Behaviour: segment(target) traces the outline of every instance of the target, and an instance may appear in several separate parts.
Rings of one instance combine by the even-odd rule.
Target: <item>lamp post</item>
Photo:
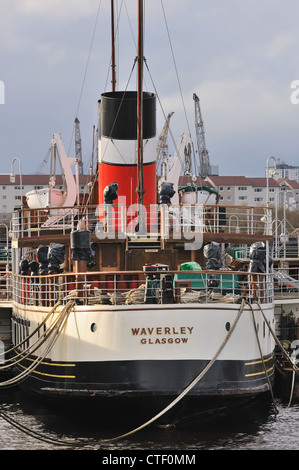
[[[18,157],[14,157],[11,163],[11,167],[10,182],[13,183],[15,182],[14,166],[14,162],[17,160],[19,164],[20,183],[20,189],[21,207],[21,211],[23,208],[23,201],[22,182],[22,173],[21,162],[19,158]]]
[[[267,209],[269,206],[269,162],[272,158],[274,161],[275,166],[274,167],[276,171],[276,159],[274,157],[270,156],[269,158],[268,156],[267,162],[266,179],[267,187],[267,191],[266,195],[267,199],[266,201]]]
[[[276,171],[276,159],[272,156],[271,156],[267,158],[266,183],[267,183],[267,192],[266,196],[267,198],[266,203],[267,217],[266,236],[270,235],[270,229],[269,210],[269,162],[272,158],[274,162],[274,167]],[[269,241],[267,237],[266,242],[266,285],[268,285],[269,277]]]

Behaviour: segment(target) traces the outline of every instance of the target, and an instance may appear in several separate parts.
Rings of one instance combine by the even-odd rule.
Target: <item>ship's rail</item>
[[[274,238],[274,258],[277,259],[299,259],[299,252],[298,233],[296,236],[286,237],[285,240],[281,240],[281,238]]]
[[[1,307],[1,303],[11,302],[12,298],[12,275],[11,271],[0,271],[0,309]]]
[[[198,204],[190,205],[183,204],[173,205],[160,204],[142,207],[135,205],[128,207],[124,205],[110,205],[104,204],[91,206],[76,206],[68,208],[41,210],[24,209],[13,212],[10,231],[12,238],[39,236],[49,231],[65,234],[82,226],[94,233],[101,239],[108,238],[125,238],[135,233],[139,220],[138,215],[142,213],[147,237],[155,237],[159,235],[162,239],[173,238],[181,238],[184,232],[245,234],[250,235],[271,235],[272,231],[271,216],[271,210],[265,207],[202,205]]]
[[[219,302],[234,303],[240,303],[242,298],[253,299],[265,304],[273,301],[273,284],[271,275],[226,270],[206,271],[159,271],[145,272],[141,271],[135,272],[122,271],[114,272],[66,273],[37,276],[12,275],[13,291],[13,299],[17,304],[51,307],[59,300],[66,301],[74,298],[79,305],[129,305],[158,304],[215,303]]]
[[[277,259],[290,258],[299,259],[299,228],[294,228],[287,219],[282,220],[278,220],[277,218],[272,221],[273,233],[273,256]]]
[[[276,296],[280,298],[297,297],[298,299],[298,305],[299,303],[299,265],[295,267],[290,266],[288,267],[279,267],[274,270],[274,291]]]

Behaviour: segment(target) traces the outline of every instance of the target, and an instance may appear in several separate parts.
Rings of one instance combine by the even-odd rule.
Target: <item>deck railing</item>
[[[0,309],[1,307],[1,302],[8,302],[12,300],[12,273],[9,271],[1,271],[0,274]]]
[[[162,238],[181,237],[184,232],[249,234],[254,235],[271,235],[271,211],[264,207],[204,205],[159,205],[143,206],[142,211],[138,205],[128,207],[121,205],[78,206],[69,208],[42,210],[33,210],[27,209],[13,212],[11,224],[11,232],[12,238],[38,236],[47,231],[59,231],[59,233],[67,233],[72,230],[76,230],[80,225],[94,233],[100,238],[116,236],[124,238],[129,235],[135,233],[138,222],[138,215],[142,212],[147,237],[155,237],[158,233]]]
[[[299,303],[299,266],[294,267],[290,266],[288,267],[280,267],[275,269],[274,274],[274,289],[275,295],[281,297],[279,298],[297,297]]]
[[[273,285],[271,275],[226,271],[219,270],[215,271],[161,271],[146,273],[142,271],[129,273],[125,272],[64,273],[40,276],[31,276],[13,275],[13,300],[20,304],[25,305],[52,307],[59,299],[63,302],[74,298],[79,305],[92,305],[96,304],[109,305],[128,305],[186,303],[211,303],[220,302],[239,303],[243,297],[263,303],[273,302]]]

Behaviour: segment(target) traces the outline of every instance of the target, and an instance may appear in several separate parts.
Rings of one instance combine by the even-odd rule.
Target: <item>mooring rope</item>
[[[212,366],[227,343],[236,326],[245,307],[245,303],[243,299],[240,308],[232,326],[212,359],[190,384],[186,387],[182,393],[165,408],[159,413],[149,420],[140,426],[126,433],[116,437],[108,439],[102,439],[101,443],[107,443],[122,439],[137,432],[151,424],[163,415],[178,403],[204,376]],[[21,425],[16,421],[8,417],[0,408],[0,416],[18,429],[36,438],[46,442],[67,447],[81,447],[95,442],[90,440],[74,444],[67,441],[52,439],[39,434]]]
[[[49,436],[48,437],[30,429],[9,416],[7,412],[3,412],[0,407],[0,417],[14,427],[24,433],[38,440],[39,440],[52,444],[65,446],[66,445],[64,442]]]
[[[61,313],[59,317],[51,328],[51,333],[55,333],[54,338],[50,341],[48,346],[44,352],[42,356],[40,356],[34,361],[32,365],[28,367],[25,371],[17,376],[15,381],[14,379],[0,384],[11,385],[20,382],[20,377],[22,380],[25,378],[39,365],[49,352],[52,348],[57,340],[62,330],[70,312],[73,307],[75,303],[72,299],[66,304]],[[19,430],[37,439],[50,443],[58,445],[69,446],[69,443],[56,439],[50,437],[46,437],[36,432],[31,430],[27,427],[21,424],[16,420],[12,418],[0,408],[0,416],[6,421],[12,425]],[[52,313],[54,311],[52,308]],[[78,446],[78,443],[75,445]]]
[[[252,318],[255,332],[259,350],[261,359],[262,361],[264,372],[267,379],[268,384],[271,394],[273,403],[276,413],[278,413],[278,410],[273,392],[273,388],[271,383],[265,363],[259,338],[258,336],[258,332],[254,314],[254,310],[252,306],[248,301],[247,303],[248,304],[251,310]]]
[[[124,438],[137,432],[151,424],[162,416],[177,404],[191,390],[204,376],[212,366],[216,360],[227,343],[239,320],[241,315],[243,312],[246,304],[243,299],[236,318],[231,328],[227,334],[224,340],[213,357],[206,366],[189,385],[185,388],[181,394],[177,397],[166,407],[160,412],[152,418],[140,426],[126,433],[116,437],[109,439],[104,440],[101,442],[110,442],[118,440]]]
[[[259,308],[268,327],[276,343],[279,347],[281,350],[284,356],[290,364],[291,365],[293,370],[298,374],[299,373],[299,369],[291,359],[290,357],[281,343],[273,330],[268,320],[265,315],[261,306],[258,301],[256,303],[259,307]]]
[[[37,347],[39,347],[54,333],[53,337],[47,346],[45,351],[34,360],[31,365],[18,375],[10,379],[0,383],[0,387],[5,387],[13,385],[19,383],[27,377],[32,371],[36,369],[38,365],[42,362],[49,352],[53,347],[59,336],[60,332],[63,327],[66,320],[69,314],[75,303],[72,299],[64,307],[61,313],[58,318],[52,326],[50,330],[48,335],[42,340],[42,344]],[[24,360],[29,354],[21,359]],[[22,361],[20,360],[15,362],[17,363]]]
[[[0,356],[5,354],[6,356],[13,351],[15,352],[17,348],[18,349],[19,349],[31,339],[46,323],[51,315],[53,315],[58,306],[60,305],[61,301],[58,301],[52,308],[51,310],[45,318],[38,326],[38,327],[33,330],[31,334],[30,334],[23,340],[19,343],[15,345],[10,349],[3,351],[0,355]],[[15,356],[11,357],[6,360],[5,361],[5,365],[0,367],[0,370],[2,370],[13,366],[9,363],[11,362],[16,363],[16,358],[20,357],[21,355],[24,359],[24,353],[31,348],[25,348],[27,349],[19,353],[15,354]],[[42,338],[48,332],[46,331],[42,334]],[[38,339],[35,344],[39,342],[41,338],[38,338]]]
[[[289,401],[287,407],[287,408],[291,408],[290,407],[292,403],[294,390],[295,382],[295,370],[293,370],[292,375],[292,380],[290,396]]]
[[[290,396],[288,404],[288,409],[290,407],[292,402],[295,383],[295,375],[299,373],[299,369],[296,365],[291,359],[289,355],[279,340],[268,321],[259,302],[256,302],[271,333],[276,343],[282,351],[283,355],[287,361],[288,361],[292,368],[293,373],[292,374],[292,382]]]
[[[176,405],[179,401],[183,399],[186,394],[200,381],[212,366],[227,343],[237,324],[244,309],[247,303],[251,309],[254,326],[256,333],[257,334],[257,330],[254,316],[254,312],[251,305],[243,300],[235,320],[230,330],[224,340],[211,360],[207,365],[187,387],[183,391],[183,392],[158,414],[140,426],[128,432],[113,438],[101,440],[101,443],[107,443],[122,439],[135,433],[148,426],[158,419]],[[95,442],[90,440],[74,444],[74,443],[45,436],[33,431],[22,425],[10,417],[0,409],[0,416],[9,423],[18,429],[37,439],[45,442],[70,448],[71,447],[82,447]],[[270,331],[278,345],[279,345],[289,361],[290,359],[270,325],[259,303],[257,303],[258,306]],[[257,336],[258,345],[260,350],[264,368],[268,381],[270,381],[266,372],[266,367],[263,359],[259,340]],[[292,363],[294,367],[294,372],[297,372],[298,368]]]

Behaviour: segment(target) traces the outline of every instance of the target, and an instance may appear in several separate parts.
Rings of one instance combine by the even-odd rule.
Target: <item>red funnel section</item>
[[[138,204],[138,197],[136,191],[138,184],[137,149],[137,92],[110,92],[102,95],[100,103],[99,120],[99,163],[98,200],[99,204],[104,204],[104,189],[113,182],[118,183],[118,197],[113,203],[114,207],[122,204],[128,208],[133,205]],[[144,205],[149,213],[149,206],[156,203],[156,96],[151,93],[143,93],[143,155]]]

